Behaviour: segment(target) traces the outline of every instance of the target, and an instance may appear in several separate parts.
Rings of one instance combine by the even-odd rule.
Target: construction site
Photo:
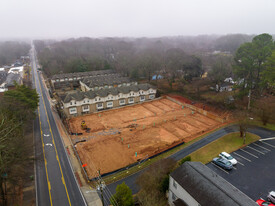
[[[177,145],[188,142],[203,134],[215,129],[224,124],[226,120],[215,114],[189,104],[183,103],[169,97],[165,97],[148,102],[105,111],[87,115],[76,117],[69,119],[69,125],[71,134],[71,138],[82,163],[85,167],[89,178],[91,179],[97,176],[99,169],[102,175],[128,166],[134,163],[142,161]]]

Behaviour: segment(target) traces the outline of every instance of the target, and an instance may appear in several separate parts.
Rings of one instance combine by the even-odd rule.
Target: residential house
[[[242,192],[224,179],[217,174],[209,168],[203,164],[199,162],[186,162],[170,174],[169,185],[169,193],[168,202],[170,206],[206,206],[210,205],[235,206],[257,206],[257,203]]]
[[[9,73],[6,78],[5,82],[1,84],[3,85],[3,87],[7,90],[11,90],[15,88],[15,84],[17,83],[17,84],[21,85],[23,84],[23,80],[20,74]]]
[[[104,88],[97,90],[80,91],[62,96],[61,97],[61,102],[63,105],[63,110],[65,114],[69,117],[76,116],[83,114],[91,113],[107,109],[109,109],[146,101],[154,99],[156,94],[156,88],[149,84],[141,84],[137,85],[133,83],[132,85],[117,87],[108,88]]]
[[[233,87],[233,84],[229,82],[224,82],[226,83],[222,83],[221,85],[216,84],[216,91],[219,92],[228,91],[232,91]]]

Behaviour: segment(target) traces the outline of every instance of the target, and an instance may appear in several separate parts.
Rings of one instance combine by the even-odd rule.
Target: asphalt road
[[[37,72],[37,60],[35,56],[35,52],[32,47],[31,53],[33,80],[35,87],[39,95],[39,106],[37,112],[37,117],[34,124],[35,146],[35,153],[37,160],[35,165],[37,206],[51,206],[53,205],[62,206],[72,205],[77,206],[87,205],[78,185],[71,166],[61,138],[55,123],[51,110],[49,102],[46,95],[46,91],[40,77]]]
[[[176,160],[180,160],[181,159],[202,147],[211,142],[229,133],[239,131],[238,126],[234,125],[233,125],[221,129],[215,132],[210,134],[204,138],[185,148],[170,156],[170,158],[172,158]],[[124,182],[129,186],[132,191],[133,194],[135,194],[139,191],[139,187],[136,183],[136,181],[139,175],[141,175],[144,170],[142,170],[130,176],[111,184],[107,185],[108,188],[111,192],[113,195],[115,192],[116,186]],[[248,132],[254,133],[262,138],[275,137],[275,131],[271,131],[263,128],[253,126],[249,128],[248,127]]]

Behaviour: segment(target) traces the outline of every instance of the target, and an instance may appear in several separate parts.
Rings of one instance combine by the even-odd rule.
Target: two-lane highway
[[[64,148],[63,143],[55,123],[50,106],[49,102],[46,96],[46,91],[37,72],[37,61],[34,48],[32,45],[31,53],[33,80],[36,89],[39,95],[39,106],[37,111],[38,115],[34,125],[35,143],[35,153],[36,157],[39,157],[36,162],[35,170],[36,176],[36,183],[37,205],[56,205],[60,206],[71,205],[79,206],[86,205],[86,203],[78,185],[71,166],[68,157]]]

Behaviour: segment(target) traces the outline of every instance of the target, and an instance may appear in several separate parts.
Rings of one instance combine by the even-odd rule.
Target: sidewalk
[[[96,190],[90,187],[86,182],[85,177],[84,178],[81,171],[82,169],[77,158],[74,154],[72,143],[68,134],[59,116],[53,107],[53,104],[49,95],[47,91],[46,93],[47,97],[51,106],[52,113],[57,127],[60,135],[63,141],[64,146],[67,151],[68,156],[74,172],[76,179],[84,197],[89,206],[102,206],[102,203]],[[42,75],[40,74],[43,83],[45,87],[46,89],[47,87],[45,81]]]

